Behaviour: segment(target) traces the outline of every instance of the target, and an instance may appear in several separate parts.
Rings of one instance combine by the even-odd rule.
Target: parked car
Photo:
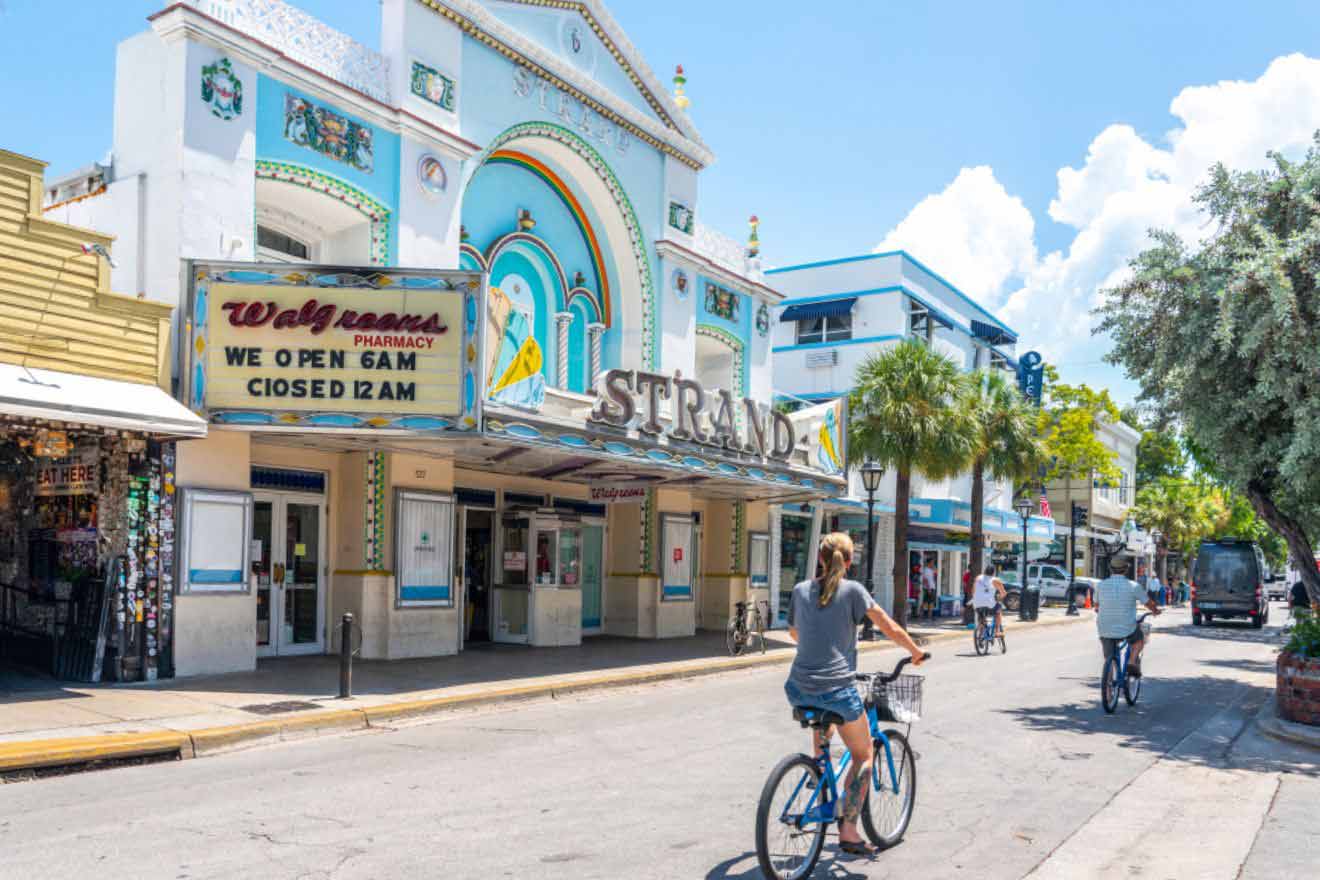
[[[1268,620],[1269,605],[1265,590],[1266,565],[1263,553],[1257,543],[1231,538],[1203,541],[1195,559],[1191,589],[1192,619],[1194,625],[1199,626],[1219,618],[1248,618],[1254,627],[1261,628]]]
[[[1042,601],[1056,601],[1066,603],[1068,598],[1069,575],[1062,567],[1048,563],[1028,564],[1028,583],[1040,591]],[[1020,601],[1020,569],[1006,569],[999,574],[1007,591],[1005,606],[1010,611],[1016,610]],[[1098,581],[1092,578],[1077,576],[1075,580],[1079,598],[1083,592],[1087,588],[1094,588]]]

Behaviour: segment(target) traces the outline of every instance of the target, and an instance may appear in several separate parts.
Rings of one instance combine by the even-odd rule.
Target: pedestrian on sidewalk
[[[972,604],[974,585],[974,578],[970,566],[964,569],[962,577],[962,594],[963,612],[962,621],[965,626],[974,626],[974,610]]]
[[[867,717],[856,683],[858,626],[867,618],[898,646],[909,651],[914,665],[921,665],[925,656],[909,635],[874,600],[860,582],[844,579],[853,557],[853,542],[845,532],[825,535],[818,546],[823,575],[795,585],[788,609],[789,636],[797,645],[797,652],[784,687],[790,706],[813,708],[835,713],[844,721],[837,729],[851,755],[851,764],[843,786],[843,802],[839,828],[839,848],[850,855],[872,855],[875,851],[863,841],[857,823],[867,798],[874,755]],[[813,755],[819,751],[818,735],[828,740],[835,732],[833,727],[822,734],[813,731]]]
[[[928,559],[921,570],[921,608],[922,616],[926,619],[933,619],[935,607],[937,602],[937,574]]]

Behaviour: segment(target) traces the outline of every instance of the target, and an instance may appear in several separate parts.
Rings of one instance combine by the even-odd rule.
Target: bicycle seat
[[[804,727],[823,728],[845,724],[844,719],[838,713],[813,707],[793,707],[793,717]]]

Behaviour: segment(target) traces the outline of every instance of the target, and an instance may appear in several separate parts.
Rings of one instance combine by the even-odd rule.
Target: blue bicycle
[[[1006,654],[1006,640],[1003,630],[999,627],[995,611],[987,608],[976,608],[977,624],[974,633],[974,647],[977,655],[988,655],[994,644],[997,640],[1002,654]]]
[[[1107,714],[1113,714],[1117,707],[1119,691],[1121,690],[1129,706],[1136,705],[1140,695],[1142,678],[1128,676],[1128,666],[1131,649],[1130,639],[1112,639],[1107,641],[1116,643],[1112,650],[1106,649],[1107,656],[1102,673],[1102,705]],[[1136,625],[1140,628],[1151,614],[1147,613],[1140,616]]]
[[[829,741],[822,734],[820,750],[814,758],[805,754],[788,755],[773,769],[764,785],[757,810],[756,845],[758,859],[764,875],[772,880],[800,880],[812,871],[821,855],[828,826],[841,821],[843,805],[837,790],[852,757],[846,750],[836,768],[831,758]],[[856,679],[866,687],[865,708],[873,741],[874,759],[870,790],[861,812],[862,825],[874,845],[885,850],[900,842],[908,827],[916,798],[916,756],[908,742],[911,725],[920,716],[923,676],[899,674],[911,658],[905,656],[889,675],[856,674]],[[798,707],[792,713],[802,726],[823,732],[844,721],[838,714],[818,709]],[[908,725],[906,732],[880,728],[881,721]]]

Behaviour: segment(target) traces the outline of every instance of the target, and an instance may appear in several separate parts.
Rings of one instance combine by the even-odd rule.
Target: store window
[[[794,585],[810,577],[813,569],[809,568],[811,557],[810,539],[811,519],[807,516],[785,514],[781,520],[781,542],[777,618],[781,625],[786,625],[788,610]]]
[[[848,314],[797,321],[797,344],[805,344],[846,341],[852,339],[852,314]]]
[[[280,231],[263,225],[257,225],[258,255],[259,260],[284,262],[289,261],[305,262],[311,259],[311,249],[307,243]]]
[[[552,531],[538,531],[536,538],[536,584],[554,584],[556,575],[556,546],[555,541],[556,533]]]
[[[914,300],[909,300],[908,337],[919,339],[929,344],[933,337],[933,323],[931,315],[927,308]]]

